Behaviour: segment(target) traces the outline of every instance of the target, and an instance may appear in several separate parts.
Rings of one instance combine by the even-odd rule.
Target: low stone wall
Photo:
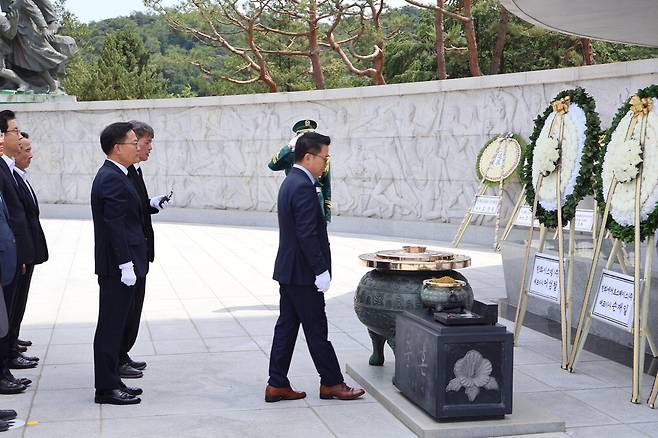
[[[336,215],[420,222],[459,222],[479,185],[475,173],[475,157],[486,140],[496,133],[511,131],[530,136],[534,117],[563,89],[582,86],[595,97],[604,128],[621,102],[639,88],[658,82],[658,58],[624,63],[419,83],[333,90],[205,98],[4,105],[17,111],[20,128],[31,133],[35,156],[29,173],[42,203],[88,204],[92,179],[103,159],[98,140],[101,129],[110,122],[137,118],[151,124],[157,130],[153,153],[144,167],[150,192],[163,194],[173,187],[176,207],[268,212],[276,209],[276,192],[283,174],[271,172],[266,165],[272,154],[289,140],[292,123],[305,117],[319,121],[319,131],[331,136],[333,198]],[[511,205],[517,184],[506,198],[506,209]]]

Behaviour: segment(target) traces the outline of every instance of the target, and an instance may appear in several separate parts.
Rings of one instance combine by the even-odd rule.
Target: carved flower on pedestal
[[[467,398],[472,403],[480,393],[481,388],[492,390],[498,390],[499,386],[495,378],[491,376],[492,368],[491,362],[485,358],[477,350],[469,350],[463,358],[457,360],[454,366],[454,373],[456,377],[449,382],[446,388],[447,391],[458,391],[464,388]]]

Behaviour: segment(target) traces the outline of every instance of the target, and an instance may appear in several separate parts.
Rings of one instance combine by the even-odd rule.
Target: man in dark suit
[[[148,160],[152,147],[154,136],[154,129],[149,125],[139,121],[129,121],[133,125],[133,129],[138,139],[138,156],[139,162],[128,168],[128,175],[141,199],[143,216],[143,225],[147,241],[148,255],[148,262],[154,262],[154,233],[151,219],[151,215],[157,213],[169,205],[169,197],[162,195],[150,198],[143,178],[143,174],[140,163]],[[143,376],[143,371],[147,365],[145,361],[134,361],[129,355],[130,350],[134,346],[138,333],[145,295],[145,289],[146,277],[138,277],[134,289],[134,301],[128,316],[119,359],[121,364],[119,370],[121,378],[138,378]]]
[[[35,265],[41,264],[48,260],[48,251],[45,236],[39,218],[40,211],[37,196],[27,178],[27,171],[32,159],[32,145],[27,133],[21,132],[22,139],[21,144],[21,150],[15,157],[14,175],[25,210],[26,216],[34,245],[34,261],[26,266],[26,272],[21,278],[17,291],[16,300],[16,308],[12,315],[10,323],[10,328],[12,339],[16,339],[16,343],[12,347],[11,358],[21,357],[34,362],[38,362],[40,358],[25,356],[19,350],[19,342],[18,338],[22,321],[25,313],[31,281]]]
[[[34,262],[34,245],[27,219],[25,209],[14,172],[16,155],[20,152],[22,139],[15,115],[11,110],[0,111],[0,131],[4,133],[4,150],[0,162],[0,190],[3,195],[9,215],[9,223],[16,241],[17,265],[17,271],[13,281],[4,288],[3,292],[10,322],[18,306],[16,305],[19,285],[27,271],[27,267]],[[31,381],[27,379],[16,379],[8,369],[20,369],[37,367],[37,363],[12,354],[12,348],[16,343],[15,334],[10,330],[7,335],[0,339],[0,393],[9,394],[23,392]]]
[[[273,279],[280,283],[280,314],[275,327],[270,359],[268,384],[265,393],[265,401],[271,402],[304,398],[307,394],[293,390],[287,377],[300,323],[303,328],[310,353],[321,379],[320,398],[350,400],[364,395],[365,390],[351,388],[345,384],[334,349],[328,338],[328,332],[324,294],[329,289],[331,278],[331,257],[326,223],[323,210],[317,200],[315,179],[321,176],[329,159],[330,137],[311,132],[303,134],[297,141],[295,148],[295,164],[286,177],[280,188],[278,196],[279,247],[275,263]]]
[[[3,287],[10,284],[14,280],[17,270],[16,242],[12,231],[9,224],[10,219],[6,204],[0,191],[0,337],[6,337],[9,329],[8,310],[5,303],[3,292]],[[15,410],[2,410],[0,413],[0,431],[7,431],[11,425],[10,421],[16,418],[17,414]],[[0,155],[3,155],[4,145],[4,134],[0,133]]]
[[[125,387],[119,376],[119,357],[125,326],[134,298],[134,287],[138,277],[145,277],[148,270],[147,243],[143,227],[143,214],[141,200],[128,176],[128,168],[138,161],[138,141],[130,123],[118,122],[107,126],[101,133],[100,142],[107,159],[98,171],[92,185],[91,202],[95,244],[95,268],[100,288],[99,313],[94,342],[95,402],[124,405],[139,403],[142,389]]]

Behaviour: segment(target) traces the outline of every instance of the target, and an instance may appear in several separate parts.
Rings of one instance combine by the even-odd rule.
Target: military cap
[[[306,132],[314,132],[317,127],[317,123],[313,120],[308,119],[304,120],[300,120],[293,125],[292,130],[294,133],[298,134]]]

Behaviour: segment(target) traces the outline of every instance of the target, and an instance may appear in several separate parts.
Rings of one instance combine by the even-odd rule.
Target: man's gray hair
[[[140,121],[134,120],[129,121],[133,126],[133,130],[139,139],[146,136],[154,137],[154,130],[151,126],[146,123]]]

